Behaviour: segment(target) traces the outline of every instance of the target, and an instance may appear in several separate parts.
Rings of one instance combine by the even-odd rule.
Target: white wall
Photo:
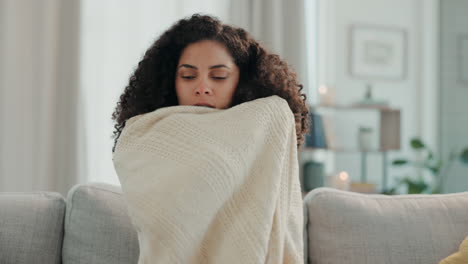
[[[435,75],[436,71],[437,52],[436,39],[437,1],[409,0],[321,0],[319,7],[320,12],[319,31],[320,44],[319,53],[319,83],[335,87],[336,103],[341,104],[350,104],[364,97],[366,83],[372,83],[374,97],[388,100],[391,106],[401,109],[401,125],[402,147],[401,151],[389,153],[389,161],[396,157],[411,155],[409,151],[409,139],[415,136],[420,136],[431,145],[436,147],[437,143],[436,125],[433,118],[437,111],[435,95],[437,88]],[[405,79],[397,81],[374,80],[370,81],[356,79],[349,75],[349,35],[350,26],[359,24],[398,28],[406,31],[408,37],[407,46],[407,71]],[[353,180],[360,180],[360,155],[356,153],[337,153],[332,162],[335,166],[333,172],[344,170],[349,172]],[[337,132],[337,137],[347,142],[356,142],[357,134],[356,122],[367,122],[376,117],[370,116],[360,118],[358,113],[340,121],[340,128]],[[368,180],[380,184],[382,175],[382,160],[379,154],[371,154],[368,159]],[[402,171],[398,171],[390,167],[389,176],[401,176]]]
[[[451,151],[459,151],[463,148],[468,148],[468,83],[463,83],[459,80],[461,71],[460,66],[461,59],[467,60],[468,54],[466,50],[464,54],[460,53],[459,44],[460,38],[463,37],[468,40],[468,1],[462,0],[441,1],[441,67],[440,93],[439,95],[441,104],[440,121],[441,146],[443,155],[447,159]],[[468,168],[457,161],[454,164],[448,176],[445,191],[449,192],[468,191]],[[466,77],[468,69],[464,68]]]

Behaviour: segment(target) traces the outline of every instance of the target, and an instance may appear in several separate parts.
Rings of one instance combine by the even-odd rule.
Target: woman
[[[297,83],[296,76],[277,55],[270,54],[263,48],[244,30],[226,25],[210,16],[194,15],[178,22],[161,36],[146,53],[127,86],[114,113],[116,142],[113,159],[131,219],[138,232],[140,251],[139,263],[303,263],[303,208],[298,175],[297,148],[303,141],[303,135],[308,128],[305,95],[300,93],[302,86]]]
[[[302,86],[298,82],[296,75],[279,56],[269,53],[243,29],[224,25],[218,20],[209,16],[194,15],[190,18],[181,20],[164,33],[146,52],[120,98],[112,117],[116,121],[114,135],[116,142],[125,126],[125,121],[134,116],[150,112],[163,107],[201,103],[213,103],[215,108],[226,108],[256,99],[276,95],[286,100],[295,116],[298,147],[304,142],[304,135],[308,129],[308,109],[305,102],[306,98],[305,94],[301,94]],[[184,66],[186,60],[192,59],[199,63],[209,64],[204,58],[210,58],[216,61],[218,55],[223,56],[219,61],[232,65],[233,70],[225,67],[207,68],[192,68]],[[207,85],[206,90],[194,90],[197,85]],[[203,55],[196,58],[188,57],[203,51]],[[232,71],[227,79],[218,78],[227,75],[227,71]],[[209,99],[199,93],[206,93],[206,97],[214,97]],[[202,99],[195,99],[199,94]],[[218,72],[223,74],[216,77]],[[216,51],[216,55],[209,52]],[[223,86],[217,90],[213,88]],[[200,80],[208,82],[203,84]],[[188,75],[184,76],[185,71]]]

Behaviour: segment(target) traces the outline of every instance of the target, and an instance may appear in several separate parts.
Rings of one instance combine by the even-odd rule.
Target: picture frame
[[[385,26],[369,25],[351,25],[349,33],[349,72],[351,76],[357,79],[372,80],[387,80],[400,81],[407,78],[407,32],[403,29]]]
[[[458,37],[457,46],[459,63],[458,68],[458,78],[460,83],[468,86],[468,34],[460,34]]]

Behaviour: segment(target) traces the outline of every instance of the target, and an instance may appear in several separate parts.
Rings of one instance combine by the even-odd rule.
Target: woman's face
[[[177,67],[175,84],[179,105],[200,105],[220,109],[227,109],[231,104],[232,98],[239,81],[239,70],[237,66],[234,62],[226,47],[218,42],[209,40],[204,40],[189,45],[183,50]]]

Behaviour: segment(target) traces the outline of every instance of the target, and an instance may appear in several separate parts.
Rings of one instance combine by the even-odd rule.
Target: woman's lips
[[[198,104],[194,104],[194,106],[204,106],[208,107],[215,108],[213,105],[206,103],[196,103]]]

